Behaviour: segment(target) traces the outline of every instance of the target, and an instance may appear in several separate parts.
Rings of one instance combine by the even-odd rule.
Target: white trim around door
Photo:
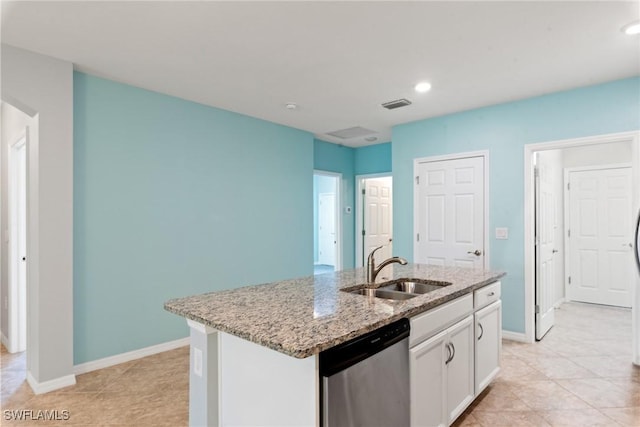
[[[335,201],[336,199],[335,207],[336,249],[335,255],[336,263],[334,267],[335,271],[338,271],[342,269],[343,261],[342,257],[343,251],[342,247],[343,243],[342,237],[343,233],[342,224],[342,205],[343,207],[342,198],[342,174],[338,173],[320,170],[314,170],[313,174],[322,176],[331,177],[336,179],[335,191]],[[315,188],[314,193],[315,195]]]
[[[534,172],[533,157],[535,152],[542,151],[619,142],[631,142],[632,148],[632,181],[636,183],[640,182],[640,131],[634,131],[603,135],[530,144],[524,145],[524,241],[525,319],[525,340],[533,343],[535,332],[535,315],[534,311],[535,297],[535,255],[534,244],[535,240],[534,213]],[[638,335],[640,331],[640,276],[637,275],[634,287],[634,297],[632,310],[633,348],[633,361],[636,365],[640,365],[640,339]],[[640,204],[640,193],[634,189],[634,197],[632,201],[633,218],[636,218]]]

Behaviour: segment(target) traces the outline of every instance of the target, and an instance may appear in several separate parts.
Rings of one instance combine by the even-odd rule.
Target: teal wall
[[[187,336],[185,320],[165,311],[162,305],[167,299],[252,284],[312,274],[313,251],[312,212],[313,137],[310,133],[75,72],[74,77],[74,364],[82,363]]]
[[[342,173],[342,181],[340,184],[341,197],[342,233],[342,269],[346,269],[353,268],[355,255],[354,238],[355,218],[353,210],[354,208],[354,172],[355,156],[354,149],[349,147],[339,145],[315,139],[313,145],[313,153],[314,170]],[[346,213],[344,208],[349,205],[352,209],[351,213]]]
[[[391,172],[392,168],[391,155],[391,142],[362,147],[352,148],[314,139],[314,168],[317,170],[333,172],[342,174],[341,190],[342,194],[341,204],[342,220],[342,239],[343,243],[342,252],[343,262],[342,269],[354,268],[355,263],[355,176],[359,175]],[[351,207],[351,213],[347,214],[343,209],[347,206]],[[314,251],[314,259],[317,259],[317,252]]]
[[[356,148],[354,161],[355,161],[354,169],[355,175],[362,175],[392,172],[392,143],[388,142],[379,144]]]
[[[421,157],[481,150],[488,150],[490,154],[490,232],[489,241],[491,268],[503,270],[509,274],[503,279],[503,329],[524,333],[524,220],[523,203],[524,197],[523,164],[525,144],[635,130],[640,129],[640,78],[636,77],[603,84],[474,110],[397,126],[393,128],[392,158],[394,182],[394,245],[398,253],[413,254],[413,159]],[[509,240],[495,240],[493,231],[497,227],[509,227]]]

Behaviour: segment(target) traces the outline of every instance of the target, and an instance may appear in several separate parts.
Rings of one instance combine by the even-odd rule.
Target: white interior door
[[[335,219],[336,213],[335,206],[336,200],[335,193],[319,193],[318,216],[318,243],[319,247],[318,252],[318,262],[321,264],[335,266],[336,254],[336,223]]]
[[[27,218],[26,195],[27,176],[26,153],[26,136],[11,147],[10,164],[10,203],[9,207],[10,247],[10,266],[9,271],[10,281],[9,288],[10,312],[9,317],[10,321],[9,338],[11,352],[20,352],[26,350],[26,313],[27,309],[26,298],[27,279],[26,268],[26,222]]]
[[[363,198],[364,213],[363,224],[364,224],[363,235],[364,259],[374,249],[379,246],[385,246],[376,253],[377,260],[383,260],[393,256],[392,249],[392,181],[391,177],[384,178],[366,179]]]
[[[414,256],[415,262],[446,266],[484,267],[485,245],[484,227],[485,223],[485,201],[484,156],[448,160],[417,162],[416,167],[415,209],[414,216],[416,230]]]
[[[555,307],[556,270],[560,254],[557,246],[555,228],[557,227],[558,207],[556,194],[561,188],[554,180],[554,167],[559,166],[551,162],[540,162],[535,174],[536,218],[536,282],[535,297],[536,301],[535,322],[536,339],[540,340],[547,333],[554,323]]]
[[[631,167],[620,167],[606,169],[584,170],[576,170],[567,172],[569,205],[568,242],[569,261],[568,266],[569,283],[567,290],[567,296],[569,300],[625,307],[631,307],[631,284],[633,280],[631,192]]]

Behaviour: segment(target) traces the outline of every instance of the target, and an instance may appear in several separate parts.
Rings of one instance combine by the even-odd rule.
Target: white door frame
[[[393,179],[393,174],[389,172],[387,173],[365,174],[355,176],[356,184],[356,204],[355,213],[356,217],[355,240],[356,255],[355,262],[355,267],[359,267],[360,262],[358,261],[363,259],[363,244],[362,240],[363,220],[364,209],[362,197],[362,192],[364,188],[363,184],[365,179],[382,178],[389,177]]]
[[[415,158],[413,163],[414,185],[417,174],[418,165],[422,163],[445,161],[476,157],[482,157],[484,160],[484,168],[483,172],[484,176],[483,182],[484,190],[484,228],[483,232],[484,238],[484,246],[482,249],[484,256],[484,268],[489,270],[490,266],[489,217],[489,173],[490,169],[489,164],[489,150],[480,150],[471,152],[455,153],[443,155]],[[416,236],[418,228],[418,219],[415,210],[418,205],[418,194],[414,186],[414,197],[413,234],[412,238],[413,244],[413,260],[418,249],[417,245]]]
[[[343,262],[342,257],[342,214],[341,216],[342,208],[342,174],[333,172],[318,170],[314,170],[314,175],[326,176],[336,178],[335,200],[336,200],[335,206],[336,250],[335,254],[336,262],[333,270],[338,271],[342,269]]]
[[[16,154],[18,149],[24,149],[25,161],[25,173],[28,181],[28,129],[26,129],[9,145],[8,156],[8,193],[7,220],[9,236],[7,273],[8,281],[8,334],[8,346],[7,350],[11,353],[22,351],[26,348],[26,342],[20,342],[19,337],[22,331],[26,336],[26,325],[20,324],[19,317],[27,318],[25,312],[23,317],[18,302],[19,290],[15,270],[20,261],[17,245],[18,243],[16,217],[17,202],[16,185],[17,174],[16,165],[17,158]],[[25,278],[25,298],[28,302],[28,278]],[[27,192],[28,183],[26,180],[24,191]],[[26,210],[24,219],[26,223],[28,215]],[[27,236],[25,244],[29,241]],[[28,205],[28,196],[26,201]]]
[[[527,144],[524,147],[524,250],[525,257],[524,262],[525,298],[525,342],[534,342],[535,328],[535,315],[534,311],[535,297],[535,292],[534,205],[533,199],[534,195],[534,179],[533,154],[538,151],[542,151],[617,142],[631,142],[632,148],[632,183],[640,183],[640,131],[632,131],[579,138],[559,140],[547,142]],[[633,348],[633,361],[636,365],[640,365],[640,339],[637,335],[640,331],[640,294],[638,290],[640,286],[640,277],[636,277],[636,283],[633,287],[632,322]],[[640,196],[635,189],[632,201],[633,218],[636,218],[640,203]]]
[[[571,240],[566,239],[567,233],[570,227],[570,208],[569,191],[567,187],[569,180],[569,173],[574,172],[599,170],[625,168],[630,168],[633,173],[633,163],[619,163],[617,164],[609,164],[564,168],[563,175],[564,220],[563,236],[565,236],[564,255],[565,262],[564,275],[564,291],[565,299],[568,300],[568,279],[570,275],[570,253]],[[633,229],[629,230],[631,241],[633,238]],[[633,181],[630,190],[632,198],[633,198]],[[631,218],[633,224],[634,215],[633,217],[633,211]],[[632,200],[632,207],[633,205],[633,199]]]

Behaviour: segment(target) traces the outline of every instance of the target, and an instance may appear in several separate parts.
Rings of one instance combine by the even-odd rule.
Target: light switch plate
[[[497,227],[495,230],[495,238],[500,240],[504,240],[508,239],[508,228],[504,227]]]

